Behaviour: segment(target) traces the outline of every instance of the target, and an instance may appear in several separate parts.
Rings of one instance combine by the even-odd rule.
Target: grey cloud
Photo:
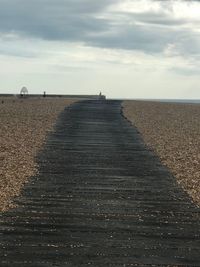
[[[131,50],[139,50],[150,53],[159,53],[163,51],[168,44],[174,42],[177,38],[177,32],[174,31],[173,33],[168,30],[164,28],[155,28],[153,29],[147,25],[140,25],[134,24],[132,25],[122,25],[117,27],[113,27],[107,35],[101,36],[95,36],[95,38],[90,37],[87,41],[92,45],[107,48],[105,47],[113,48]]]
[[[22,0],[14,0],[10,1],[0,0],[0,32],[12,32],[50,40],[81,40],[86,35],[91,32],[103,31],[107,23],[101,19],[95,18],[95,14],[100,12],[106,7],[114,1],[112,0],[91,1],[89,0],[70,0],[66,1],[62,0],[36,0],[32,1]]]
[[[23,49],[8,49],[10,48],[5,49],[0,47],[0,54],[5,55],[24,58],[36,58],[38,54],[33,52],[34,51],[27,51]]]
[[[129,14],[129,18],[134,20],[148,25],[149,24],[154,24],[158,26],[169,26],[167,27],[176,26],[182,26],[188,23],[188,21],[184,19],[178,19],[168,15],[164,11],[162,12],[156,12],[150,11],[152,12],[133,13]]]
[[[30,47],[30,43],[23,42],[19,41],[21,40],[17,41],[12,37],[9,38],[9,37],[4,38],[0,37],[0,54],[3,55],[18,57],[29,58],[36,58],[38,55],[39,51],[38,51],[32,47]]]
[[[200,71],[199,68],[194,68],[196,67],[191,68],[183,67],[174,67],[170,69],[169,70],[169,71],[177,74],[183,76],[198,76],[200,75]]]
[[[107,14],[107,9],[110,5],[123,0],[102,0],[100,1],[88,0],[12,0],[0,0],[0,33],[15,33],[22,36],[44,39],[45,40],[55,40],[73,42],[81,42],[88,46],[132,50],[139,50],[148,53],[162,53],[169,44],[176,44],[176,48],[180,50],[180,53],[193,54],[199,53],[200,43],[199,37],[184,28],[187,21],[176,19],[162,11],[157,13],[150,11],[137,14],[111,12]],[[99,17],[102,14],[106,14],[107,19]]]
[[[175,37],[172,43],[174,44],[174,48],[177,55],[178,54],[183,57],[188,57],[194,58],[199,60],[200,54],[200,36],[199,34],[189,30],[185,29],[181,30],[178,30],[175,35]]]

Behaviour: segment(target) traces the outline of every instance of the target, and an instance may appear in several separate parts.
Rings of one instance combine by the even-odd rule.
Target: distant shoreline
[[[141,98],[107,98],[108,100],[112,100],[131,101],[143,101],[154,102],[173,103],[194,104],[200,104],[200,99],[151,99],[145,98],[147,99]],[[99,98],[99,95],[87,95],[81,94],[83,95],[69,94],[48,94],[44,97],[55,98],[74,98],[89,99],[93,99],[95,100]],[[0,94],[0,97],[20,97],[20,95],[18,94]],[[29,94],[28,97],[38,98],[43,98],[43,95],[41,94]]]
[[[69,98],[67,99],[74,98],[95,99],[95,100],[99,98],[99,95],[75,95],[71,94],[73,95],[68,94],[70,95],[58,94],[46,94],[45,97],[44,96],[43,94],[29,94],[25,97],[32,98],[43,98],[43,97],[46,98]],[[0,97],[18,97],[16,98],[20,97],[20,94],[0,94]]]

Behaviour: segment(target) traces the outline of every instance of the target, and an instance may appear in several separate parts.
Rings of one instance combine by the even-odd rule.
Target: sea
[[[153,101],[160,102],[175,103],[181,103],[196,104],[200,104],[200,99],[146,99],[146,101]]]
[[[133,99],[135,98],[127,99],[129,98],[125,98],[119,100],[129,100],[142,101],[153,101],[158,102],[173,103],[183,103],[188,104],[186,103],[191,104],[200,104],[200,99],[151,99],[137,98]],[[118,100],[120,99],[118,99],[114,98],[117,100]]]

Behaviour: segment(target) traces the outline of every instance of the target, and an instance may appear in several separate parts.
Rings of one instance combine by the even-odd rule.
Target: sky
[[[200,99],[200,1],[184,0],[92,0],[0,0],[0,93],[18,93],[23,86],[27,87],[30,93],[42,94],[44,90],[49,94],[98,94],[100,91],[109,98],[159,98]]]

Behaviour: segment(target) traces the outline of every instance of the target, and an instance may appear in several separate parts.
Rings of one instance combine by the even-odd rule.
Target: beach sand
[[[140,101],[123,101],[123,108],[124,116],[132,122],[138,129],[140,133],[141,133],[146,144],[157,153],[161,160],[170,170],[184,190],[189,194],[196,203],[200,205],[200,104],[189,104],[167,103]]]
[[[49,132],[52,131],[56,120],[60,112],[67,106],[74,102],[74,99],[38,98],[33,98],[21,99],[12,97],[14,98],[0,98],[0,178],[0,211],[4,211],[13,206],[12,201],[12,197],[19,195],[21,190],[30,177],[37,173],[37,167],[35,157],[42,147]]]

